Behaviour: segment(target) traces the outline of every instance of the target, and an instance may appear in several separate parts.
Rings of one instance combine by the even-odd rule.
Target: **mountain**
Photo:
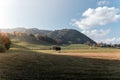
[[[50,33],[51,32],[53,31],[47,30],[40,30],[36,28],[30,28],[26,29],[28,28],[18,27],[18,28],[8,29],[0,29],[0,31],[5,32],[9,32],[7,33],[12,32],[21,32],[29,34],[37,34],[46,35]]]
[[[88,42],[92,44],[96,44],[97,43],[82,33],[76,30],[72,29],[64,29],[62,30],[56,30],[52,32],[51,32],[47,35],[52,38],[61,43],[68,44],[68,43],[77,44],[81,44],[88,43]]]
[[[18,27],[18,28],[6,29],[0,29],[0,31],[5,32],[16,32],[14,31],[19,32],[24,32],[28,29],[22,27]]]
[[[87,43],[92,44],[96,44],[96,42],[91,39],[84,34],[76,30],[72,29],[65,29],[52,31],[48,30],[40,30],[36,28],[32,28],[28,29],[24,28],[15,28],[13,29],[5,29],[1,31],[6,32],[21,32],[26,34],[27,35],[31,35],[36,36],[34,35],[39,34],[39,40],[45,41],[45,40],[49,42],[50,44],[50,40],[51,41],[55,42],[56,40],[56,43],[63,44],[86,44]],[[26,38],[28,37],[24,37],[24,41],[25,39]],[[33,38],[34,42],[35,42],[35,41]]]
[[[23,42],[31,43],[36,44],[56,44],[57,42],[53,39],[49,37],[40,35],[41,34],[36,34],[32,35],[34,34],[29,34],[29,35],[25,33],[21,32],[14,32],[12,33],[8,33],[10,39],[13,40],[17,40]]]
[[[46,30],[40,30],[36,28],[32,28],[30,29],[26,29],[26,31],[24,31],[28,34],[37,34],[46,35],[50,33],[52,31]]]

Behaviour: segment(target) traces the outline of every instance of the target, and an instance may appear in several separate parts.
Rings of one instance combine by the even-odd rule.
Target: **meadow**
[[[55,45],[47,44],[46,45],[40,44],[42,45],[35,44],[31,44],[24,42],[18,41],[14,41],[14,43],[11,47],[10,50],[5,53],[0,53],[0,80],[94,80],[98,79],[103,80],[113,80],[120,79],[120,49],[106,48],[100,48],[96,47],[90,48],[89,46],[85,45],[77,44],[65,45],[61,45],[62,49],[62,50],[60,53],[50,49],[50,48]]]

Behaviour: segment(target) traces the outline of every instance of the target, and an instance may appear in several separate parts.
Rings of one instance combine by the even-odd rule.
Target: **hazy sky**
[[[94,40],[98,42],[102,42],[101,41],[109,43],[120,43],[120,0],[0,0],[0,28],[13,28],[18,27],[35,28],[51,30],[61,29],[68,28],[76,29],[80,31],[88,36]]]

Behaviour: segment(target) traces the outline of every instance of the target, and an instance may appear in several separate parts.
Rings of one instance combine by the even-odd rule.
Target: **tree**
[[[11,42],[7,34],[5,33],[0,33],[0,47],[1,51],[0,49],[1,52],[6,52],[4,51],[9,50],[11,43]]]

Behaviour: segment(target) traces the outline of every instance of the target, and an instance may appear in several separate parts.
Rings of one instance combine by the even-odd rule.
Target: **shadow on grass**
[[[40,53],[29,51],[24,51],[14,50],[14,53],[13,51],[8,52],[8,54],[1,62],[0,60],[0,73],[4,73],[0,75],[1,79],[6,80],[91,80],[95,79],[110,80],[120,79],[120,61],[118,60],[109,60],[95,59],[89,58],[77,57],[61,55],[57,55],[44,53]],[[9,55],[13,55],[11,56],[9,56]]]

